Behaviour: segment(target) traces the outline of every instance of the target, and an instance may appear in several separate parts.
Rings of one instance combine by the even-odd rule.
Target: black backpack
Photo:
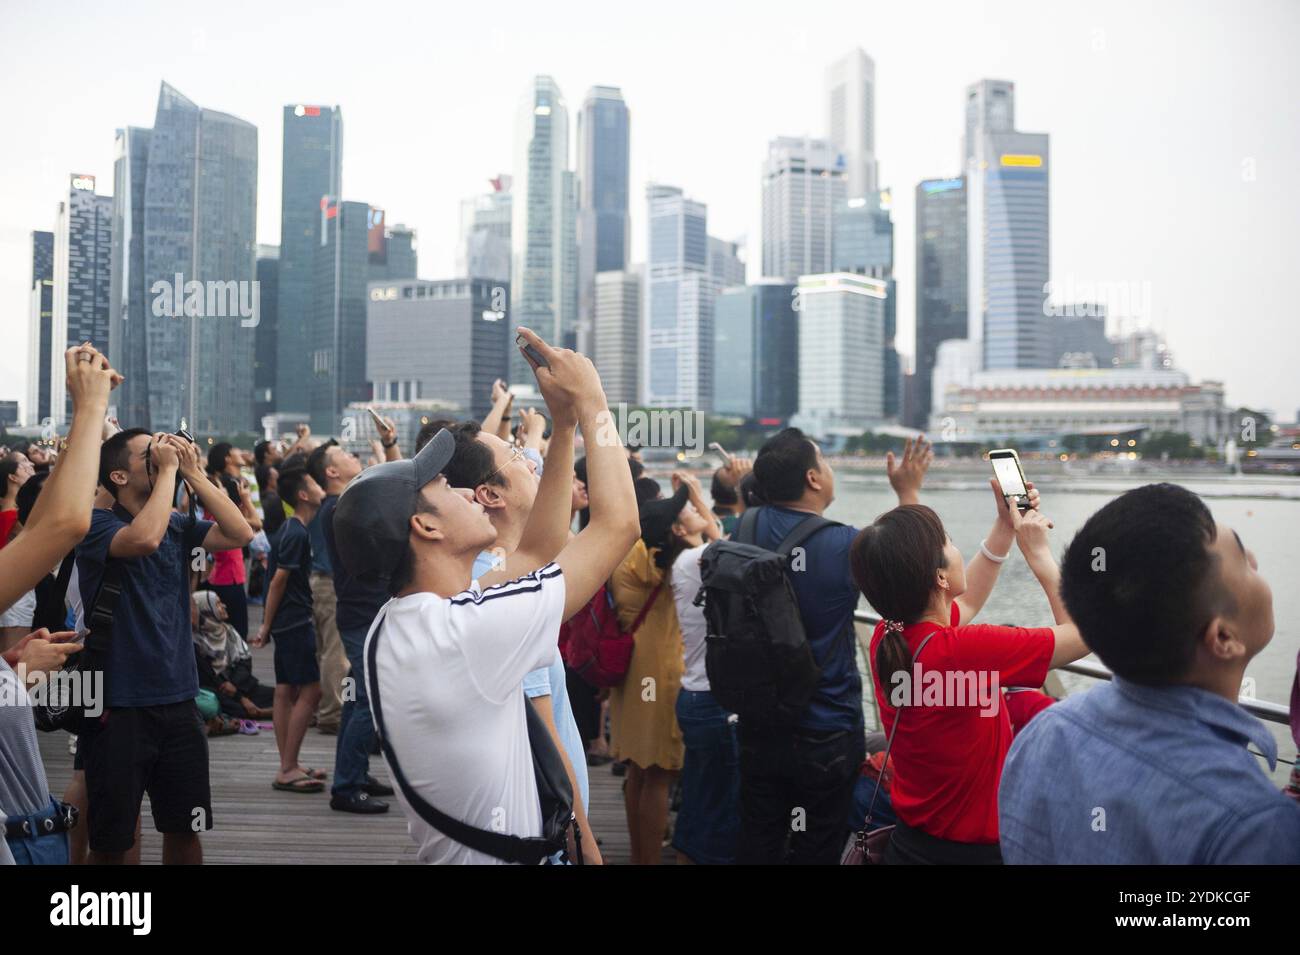
[[[743,723],[756,726],[789,726],[803,716],[822,672],[806,638],[799,605],[787,572],[790,553],[821,529],[838,523],[811,514],[793,529],[774,552],[753,544],[759,507],[745,511],[733,540],[716,540],[706,548],[700,562],[702,586],[694,604],[703,604],[707,627],[706,668],[712,694],[722,707],[737,714]]]

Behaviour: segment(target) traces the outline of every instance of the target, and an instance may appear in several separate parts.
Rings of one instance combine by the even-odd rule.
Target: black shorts
[[[143,795],[148,792],[156,830],[162,833],[195,833],[213,828],[206,727],[193,700],[163,705],[108,709],[104,720],[87,720],[78,741],[78,756],[84,766],[88,803],[88,838],[91,851],[124,852],[132,847]]]
[[[273,633],[275,681],[277,685],[303,686],[320,682],[320,672],[316,652],[316,637],[314,625],[308,620],[302,625],[283,632]]]

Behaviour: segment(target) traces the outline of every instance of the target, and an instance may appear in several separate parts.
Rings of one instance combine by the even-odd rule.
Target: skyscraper
[[[887,288],[883,280],[845,273],[803,276],[798,283],[799,337],[799,426],[816,435],[828,437],[860,433],[884,418],[884,352]]]
[[[630,250],[629,180],[629,112],[618,87],[594,86],[588,92],[578,117],[578,226],[577,245],[579,252],[578,322],[581,336],[593,329],[595,303],[595,277],[597,273],[626,271]]]
[[[273,399],[277,374],[278,297],[279,279],[279,246],[261,244],[257,246],[256,275],[260,290],[260,314],[254,337],[253,402],[254,421],[260,425],[263,418],[275,412]]]
[[[771,141],[763,175],[762,226],[762,275],[795,281],[800,275],[830,272],[832,265],[834,211],[847,197],[846,160],[828,141],[819,139],[780,137]]]
[[[713,411],[718,414],[737,415],[769,426],[782,423],[798,410],[799,388],[799,323],[794,307],[795,285],[779,279],[761,279],[755,285],[732,287],[722,290],[716,300],[714,322],[715,334]]]
[[[102,348],[107,347],[109,338],[113,198],[95,194],[96,185],[94,176],[72,175],[67,202],[59,202],[54,237],[52,317],[49,359],[50,415],[58,425],[68,420],[72,410],[71,399],[66,393],[64,353],[71,344],[89,341]]]
[[[966,168],[968,228],[968,336],[981,350],[983,367],[988,370],[1053,367],[1053,326],[1043,307],[1050,266],[1049,204],[1049,135],[1014,131],[1014,85],[1001,81],[983,80],[967,88]]]
[[[967,305],[967,215],[965,179],[957,178],[921,181],[916,188],[915,234],[916,238],[915,354],[915,405],[909,425],[920,428],[927,427],[932,405],[932,376],[940,343],[946,340],[966,338],[968,326]]]
[[[877,165],[875,151],[875,114],[874,110],[875,82],[874,63],[860,47],[832,64],[826,73],[827,138],[846,158],[847,195],[851,198],[868,196],[877,190]]]
[[[24,410],[24,422],[30,426],[38,425],[51,415],[51,398],[54,238],[53,232],[33,231],[31,235],[32,243],[32,271],[29,292],[29,315],[27,392]]]
[[[458,245],[456,266],[457,274],[471,277],[500,279],[508,282],[511,274],[512,177],[503,174],[491,180],[493,190],[461,201],[460,224],[460,241]]]
[[[706,412],[710,410],[713,376],[713,308],[716,289],[708,271],[707,210],[705,204],[686,198],[680,188],[656,184],[647,185],[648,227],[648,255],[644,307],[641,383],[644,404],[651,406],[688,408]]]
[[[148,382],[148,340],[151,295],[144,279],[145,219],[145,201],[151,129],[134,127],[116,130],[111,267],[109,356],[114,368],[125,376],[115,395],[118,419],[127,427],[137,426],[149,428],[151,424]]]
[[[368,214],[369,281],[387,281],[413,279],[417,277],[418,261],[415,230],[403,224],[388,224],[383,210],[371,208]]]
[[[566,248],[566,240],[576,232],[576,198],[568,165],[568,111],[559,89],[550,76],[537,76],[520,102],[517,114],[515,171],[513,176],[512,225],[512,287],[515,299],[510,310],[513,329],[524,324],[550,342],[563,343],[577,318],[567,312],[571,300],[576,310],[576,295],[570,296],[565,284],[566,270],[571,270],[576,285],[576,251]],[[511,353],[511,377],[523,381],[530,370],[520,354]]]
[[[280,259],[277,350],[277,380],[271,403],[277,412],[305,418],[311,409],[313,369],[311,317],[314,304],[315,257],[321,245],[322,204],[324,197],[338,198],[341,194],[342,119],[340,107],[297,104],[283,107],[283,137]]]
[[[902,399],[901,363],[895,343],[897,296],[896,283],[892,276],[894,256],[893,242],[892,197],[890,191],[881,191],[862,197],[850,198],[836,208],[834,223],[834,262],[836,271],[867,275],[885,281],[887,295],[884,313],[883,375],[882,379],[884,416],[891,419],[898,416]]]
[[[259,305],[255,273],[257,129],[240,119],[195,105],[170,85],[162,83],[153,130],[120,130],[115,177],[121,191],[113,206],[112,314],[109,353],[121,357],[126,380],[118,412],[125,425],[172,430],[184,419],[193,432],[210,436],[248,431],[252,426],[253,356]]]
[[[593,361],[599,373],[610,406],[622,403],[633,405],[638,402],[642,284],[641,269],[635,268],[621,271],[598,272],[595,277],[594,337]]]
[[[719,290],[731,287],[744,285],[746,280],[746,264],[741,255],[742,246],[740,242],[724,240],[713,236],[708,236],[708,253],[709,271],[715,286]]]
[[[320,213],[321,244],[316,253],[312,292],[310,408],[312,430],[322,434],[339,434],[341,412],[349,403],[368,400],[371,396],[366,376],[366,328],[372,228],[375,212],[365,202],[329,202]]]

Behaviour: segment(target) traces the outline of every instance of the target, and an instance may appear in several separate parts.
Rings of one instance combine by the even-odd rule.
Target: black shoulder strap
[[[748,509],[742,514],[736,530],[735,538],[739,543],[755,544],[757,517],[761,507],[753,507]]]
[[[523,837],[481,829],[455,819],[436,809],[414,790],[400,765],[386,733],[377,675],[376,652],[386,613],[382,609],[373,626],[367,647],[366,674],[370,705],[381,745],[392,774],[408,804],[427,823],[448,837],[472,849],[509,862],[536,865],[557,851],[548,841],[539,837]],[[526,699],[531,720],[531,702]]]
[[[61,563],[56,579],[54,589],[51,593],[51,600],[56,599],[61,606],[64,602],[69,585],[72,571],[75,565],[75,548],[66,555]]]
[[[810,515],[793,528],[781,542],[777,549],[778,553],[783,556],[789,556],[795,548],[799,546],[814,534],[827,526],[839,526],[839,522],[831,521],[819,515]]]

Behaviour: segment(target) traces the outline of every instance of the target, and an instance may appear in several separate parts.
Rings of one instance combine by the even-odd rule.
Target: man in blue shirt
[[[1115,674],[1114,682],[1071,697],[1037,715],[1020,733],[1007,756],[999,791],[1000,843],[1006,863],[1195,864],[1300,863],[1300,806],[1282,795],[1247,748],[1252,743],[1273,768],[1278,752],[1269,730],[1235,702],[1248,664],[1273,638],[1272,593],[1236,532],[1215,521],[1200,498],[1180,486],[1161,484],[1128,491],[1093,515],[1068,547],[1062,566],[1061,596],[1086,642]]]
[[[849,835],[846,820],[865,751],[861,680],[857,664],[853,614],[860,596],[849,569],[849,551],[858,529],[836,524],[817,531],[791,554],[789,576],[796,596],[807,639],[821,673],[805,714],[792,726],[761,728],[740,721],[741,834],[736,861],[742,864],[835,864]],[[817,445],[796,428],[787,428],[767,441],[754,461],[753,473],[767,505],[756,511],[755,544],[773,550],[809,516],[821,516],[834,500],[834,472]],[[932,456],[923,440],[914,447],[909,440],[902,464],[895,468],[891,453],[887,470],[900,504],[917,503],[923,476]]]
[[[190,625],[189,570],[204,565],[205,553],[241,548],[253,538],[252,530],[225,492],[208,481],[193,443],[179,436],[128,429],[109,438],[101,447],[100,482],[115,498],[114,508],[94,510],[89,532],[77,549],[77,569],[83,604],[88,610],[95,605],[107,565],[117,564],[121,585],[114,609],[106,672],[107,708],[103,719],[87,721],[80,735],[79,754],[84,764],[89,804],[89,861],[93,864],[120,864],[132,846],[143,795],[149,793],[156,830],[163,833],[163,862],[188,865],[203,861],[198,832],[212,827],[206,732],[195,703],[198,684]],[[171,510],[178,477],[184,479],[205,510],[216,519],[215,525]]]

